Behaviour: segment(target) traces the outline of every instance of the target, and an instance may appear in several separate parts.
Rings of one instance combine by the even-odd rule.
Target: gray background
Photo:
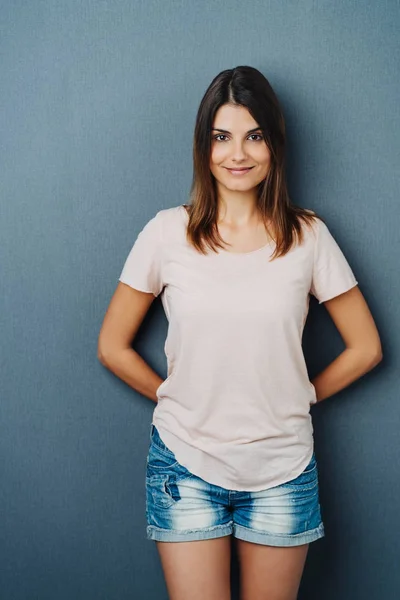
[[[326,538],[311,545],[300,594],[302,600],[396,600],[400,597],[399,542],[399,382],[398,365],[400,309],[398,300],[399,212],[399,3],[394,0],[377,2],[179,1],[8,0],[0,5],[1,282],[0,554],[1,600],[90,600],[165,599],[167,595],[155,544],[145,538],[145,464],[153,405],[104,368],[96,358],[98,333],[125,259],[140,229],[158,210],[187,202],[192,172],[192,135],[198,103],[211,80],[219,71],[246,63],[263,71],[281,99],[288,129],[288,177],[292,201],[321,213],[348,258],[377,323],[382,339],[385,360],[374,370],[342,392],[312,408]],[[303,341],[311,378],[343,349],[343,344],[324,307],[313,299]],[[161,376],[167,375],[163,349],[168,324],[157,298],[140,331],[135,347]],[[232,581],[237,588],[237,561],[232,555]]]

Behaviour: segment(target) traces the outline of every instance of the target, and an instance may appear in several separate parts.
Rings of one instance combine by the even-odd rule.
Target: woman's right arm
[[[138,330],[155,297],[152,293],[139,291],[122,282],[118,282],[117,287],[107,309],[98,338],[98,359],[102,364],[130,386],[141,394],[157,403],[156,391],[163,381],[149,366],[131,346]]]

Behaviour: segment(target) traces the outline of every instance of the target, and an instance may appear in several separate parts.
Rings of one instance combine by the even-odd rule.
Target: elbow
[[[97,358],[99,361],[103,366],[106,366],[106,360],[104,352],[98,347],[97,352]]]
[[[128,348],[116,346],[115,344],[111,345],[106,345],[103,343],[99,343],[97,349],[97,357],[100,363],[108,369],[112,370],[112,366],[118,361],[122,353],[124,353]]]
[[[371,369],[377,366],[383,359],[383,354],[381,346],[379,346],[379,347],[375,349],[369,354],[368,363],[368,364],[370,368]]]
[[[378,335],[378,339],[375,347],[374,350],[373,356],[374,364],[375,365],[379,364],[383,359],[383,353],[381,341]]]
[[[99,361],[103,366],[108,367],[108,366],[110,362],[110,355],[111,353],[109,348],[107,347],[99,340],[97,348],[97,358]]]
[[[100,363],[106,368],[110,370],[113,370],[112,365],[116,364],[115,363],[115,353],[113,353],[107,352],[103,350],[97,352],[97,357]]]
[[[383,355],[382,348],[379,348],[376,352],[374,358],[374,366],[375,366],[380,363],[383,359]]]
[[[376,367],[383,359],[383,355],[381,347],[372,348],[368,349],[364,348],[352,348],[347,348],[355,352],[356,360],[359,366],[363,371],[363,372],[367,372]]]
[[[110,342],[109,336],[106,336],[103,331],[101,331],[98,338],[97,345],[97,358],[103,366],[108,367],[108,366],[110,360],[110,356],[114,348],[111,346],[113,346]]]

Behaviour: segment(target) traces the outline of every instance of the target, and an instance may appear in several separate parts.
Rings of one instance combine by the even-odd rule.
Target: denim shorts
[[[260,544],[285,547],[306,544],[324,536],[324,526],[321,519],[318,488],[318,479],[316,458],[314,454],[304,471],[296,478],[283,484],[261,491],[243,491],[231,490],[212,484],[193,474],[176,460],[174,453],[164,444],[156,427],[152,423],[150,435],[150,445],[147,459],[146,480],[146,503],[147,539],[162,541],[186,541],[210,539],[232,534],[236,538]]]

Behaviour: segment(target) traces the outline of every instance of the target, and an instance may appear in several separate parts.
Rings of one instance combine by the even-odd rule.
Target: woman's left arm
[[[317,403],[343,389],[366,373],[371,370],[382,360],[383,356],[379,334],[372,316],[365,299],[357,285],[346,292],[329,300],[324,303],[344,342],[346,347],[344,351],[320,373],[311,381],[316,391]]]

